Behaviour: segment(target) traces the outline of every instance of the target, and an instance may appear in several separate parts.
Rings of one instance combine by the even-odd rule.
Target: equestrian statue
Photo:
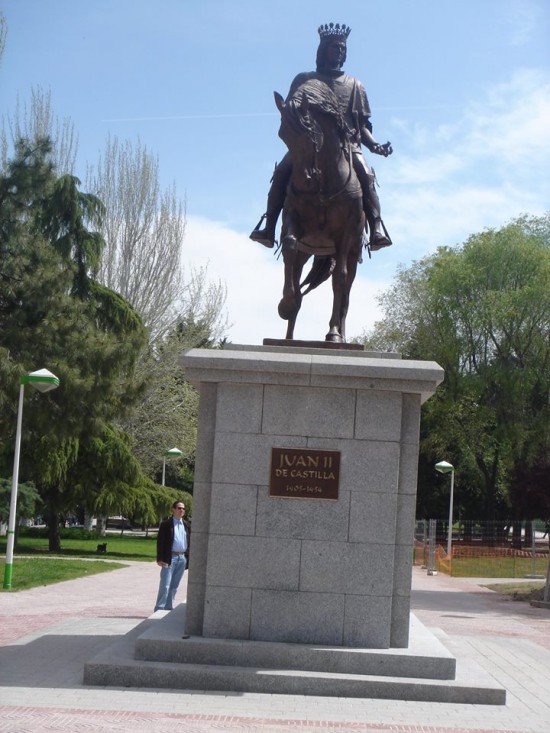
[[[346,58],[347,40],[351,30],[348,26],[330,23],[319,27],[320,42],[317,53],[317,71],[297,74],[285,99],[275,92],[275,101],[281,115],[279,135],[289,150],[275,169],[268,195],[267,209],[249,238],[269,248],[274,248],[277,219],[282,210],[281,247],[285,269],[283,296],[279,304],[279,315],[288,322],[286,338],[291,340],[303,296],[331,276],[333,287],[333,311],[325,340],[340,343],[345,342],[345,320],[349,303],[349,295],[367,232],[366,245],[370,253],[393,244],[381,217],[374,173],[362,154],[361,143],[373,153],[386,157],[393,152],[390,143],[380,144],[373,138],[368,99],[363,84],[341,70]],[[302,282],[301,276],[304,265],[312,255],[314,259],[312,269]]]

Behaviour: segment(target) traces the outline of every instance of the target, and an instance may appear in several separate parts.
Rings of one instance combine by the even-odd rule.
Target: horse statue
[[[351,133],[340,111],[337,99],[331,89],[322,81],[310,79],[296,90],[292,97],[286,103],[280,94],[274,93],[276,103],[281,115],[279,136],[287,146],[292,160],[292,172],[282,213],[281,248],[284,264],[284,280],[283,295],[278,307],[279,316],[288,322],[286,338],[292,339],[303,296],[331,277],[333,292],[333,305],[326,342],[345,343],[345,324],[351,289],[361,257],[365,219],[362,200],[362,189],[353,167],[350,140]],[[303,267],[312,255],[314,259],[309,273],[302,282]]]

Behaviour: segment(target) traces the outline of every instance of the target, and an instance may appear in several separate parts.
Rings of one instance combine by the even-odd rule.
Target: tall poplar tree
[[[177,198],[174,184],[165,190],[161,189],[158,159],[141,142],[119,141],[116,137],[107,139],[104,151],[97,165],[89,170],[86,181],[87,187],[100,197],[106,208],[100,229],[105,245],[98,272],[98,280],[122,295],[139,313],[153,340],[166,333],[176,319],[178,305],[181,301],[184,287],[181,258],[185,229],[185,205]]]

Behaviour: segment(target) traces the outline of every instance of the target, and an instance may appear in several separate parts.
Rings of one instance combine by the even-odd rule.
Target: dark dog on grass
[[[98,544],[97,547],[97,554],[106,554],[107,552],[107,543],[102,543],[104,544]]]

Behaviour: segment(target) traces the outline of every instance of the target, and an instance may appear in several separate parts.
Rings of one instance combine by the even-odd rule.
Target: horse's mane
[[[309,107],[312,111],[313,115],[317,112],[328,115],[333,118],[337,126],[339,133],[343,140],[349,139],[350,131],[341,112],[339,104],[335,94],[326,83],[317,79],[309,79],[298,87],[293,93],[287,104],[295,120],[303,129],[308,127],[307,123],[303,118],[301,111],[301,106],[304,95],[307,97]]]

